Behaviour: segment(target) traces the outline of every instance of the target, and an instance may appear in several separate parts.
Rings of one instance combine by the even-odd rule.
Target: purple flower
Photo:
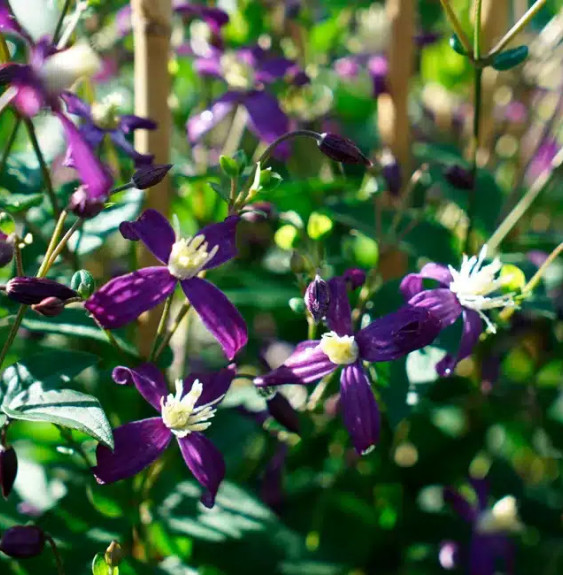
[[[134,320],[142,313],[156,306],[172,294],[179,283],[186,296],[204,324],[221,345],[227,357],[231,360],[247,341],[247,328],[242,316],[222,292],[211,283],[197,276],[200,272],[214,268],[234,258],[237,254],[235,240],[238,216],[231,216],[222,222],[205,227],[193,237],[181,239],[175,237],[174,231],[167,221],[158,211],[148,209],[135,221],[122,223],[119,228],[124,238],[134,241],[141,240],[159,261],[164,265],[144,268],[129,274],[113,279],[90,297],[85,306],[105,329],[118,328]]]
[[[80,128],[80,132],[92,148],[96,149],[102,144],[104,137],[108,136],[116,147],[120,149],[138,165],[151,164],[154,155],[138,153],[131,144],[126,137],[140,129],[155,130],[157,125],[154,121],[133,115],[119,115],[118,112],[121,101],[118,97],[110,95],[102,101],[94,104],[90,107],[87,103],[71,92],[65,92],[62,97],[66,104],[69,113],[78,116],[84,120]]]
[[[5,530],[0,540],[0,551],[12,558],[23,559],[33,557],[39,555],[44,549],[46,538],[44,533],[39,527],[32,525],[19,526],[19,525]]]
[[[511,276],[499,276],[502,266],[498,258],[484,266],[487,250],[486,244],[478,255],[468,258],[465,254],[459,271],[450,266],[433,263],[426,264],[419,273],[409,274],[402,280],[400,289],[410,305],[428,310],[441,320],[442,330],[451,325],[461,316],[463,320],[463,332],[459,348],[456,356],[447,355],[436,366],[437,372],[442,376],[451,375],[457,363],[471,354],[483,330],[482,321],[486,323],[488,331],[494,333],[496,328],[485,313],[487,310],[515,306],[514,294],[493,295],[511,280]],[[425,289],[422,282],[426,279],[436,280],[440,286],[435,289]]]
[[[29,305],[38,304],[46,298],[54,297],[64,301],[78,297],[78,293],[70,288],[56,281],[44,278],[23,276],[11,278],[7,283],[5,291],[7,296],[12,300],[25,305]]]
[[[449,503],[459,516],[471,526],[472,533],[468,557],[463,561],[464,555],[459,552],[458,546],[454,543],[448,542],[448,547],[443,547],[440,553],[441,562],[444,567],[451,570],[460,560],[467,564],[467,571],[469,575],[494,575],[496,562],[501,559],[505,565],[506,572],[510,574],[514,573],[514,550],[508,535],[520,531],[522,526],[517,513],[516,500],[511,496],[507,496],[499,500],[489,509],[488,504],[488,488],[484,480],[471,480],[477,497],[476,503],[472,504],[453,488],[444,488],[444,500]]]
[[[330,332],[323,335],[321,340],[301,342],[292,355],[278,368],[254,380],[257,387],[274,386],[292,383],[305,384],[313,383],[342,367],[341,378],[341,407],[344,421],[358,453],[363,454],[371,450],[378,440],[380,423],[379,410],[362,362],[373,362],[390,361],[431,343],[440,330],[440,322],[427,310],[406,305],[396,312],[376,320],[357,333],[353,332],[350,306],[347,298],[346,281],[343,277],[335,277],[328,282],[331,290],[330,304],[326,317]]]
[[[210,426],[218,405],[225,396],[236,373],[234,364],[216,373],[200,374],[191,374],[187,379],[175,381],[175,394],[168,393],[166,382],[158,368],[152,364],[143,364],[134,369],[115,367],[112,376],[117,384],[133,384],[146,401],[159,412],[159,416],[125,424],[114,430],[115,447],[113,451],[99,443],[97,450],[97,465],[92,470],[97,481],[102,484],[112,483],[135,475],[158,459],[175,436],[186,464],[196,479],[205,489],[201,501],[207,507],[213,507],[218,488],[225,474],[225,464],[221,454],[209,439],[201,433]]]

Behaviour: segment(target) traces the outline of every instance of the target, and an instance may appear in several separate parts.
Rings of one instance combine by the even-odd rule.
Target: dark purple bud
[[[31,306],[34,311],[46,317],[55,317],[61,314],[64,310],[65,305],[64,301],[56,297],[49,297],[44,299],[40,302]]]
[[[13,558],[19,559],[30,558],[38,555],[43,551],[45,544],[45,535],[39,527],[30,525],[31,526],[15,526],[8,529],[4,532],[0,541],[0,551]]]
[[[14,252],[14,246],[12,238],[1,232],[0,233],[0,268],[10,263],[12,260]]]
[[[17,475],[18,464],[16,452],[12,447],[5,447],[0,445],[0,486],[3,497],[7,498],[11,491]]]
[[[322,320],[328,311],[330,300],[330,289],[328,283],[317,274],[314,280],[307,287],[304,298],[305,304],[308,310],[316,323]]]
[[[273,418],[291,432],[299,433],[300,425],[298,413],[292,406],[288,399],[283,395],[278,392],[267,401],[268,411]]]
[[[78,297],[77,292],[58,282],[44,278],[28,277],[15,277],[8,281],[6,285],[6,293],[9,298],[22,304],[29,305],[38,304],[47,298],[54,297],[64,301],[68,299]]]
[[[474,186],[474,178],[470,170],[464,168],[458,165],[451,165],[446,168],[444,172],[444,176],[449,183],[455,187],[465,190],[471,190]]]
[[[136,188],[143,190],[156,185],[161,182],[172,167],[172,164],[166,164],[162,165],[154,164],[153,165],[145,166],[138,168],[132,176],[132,180]]]
[[[79,186],[75,192],[71,196],[69,201],[68,210],[77,216],[84,219],[91,219],[100,213],[104,208],[106,197],[93,197],[90,195],[86,186]]]
[[[387,82],[388,72],[388,62],[385,56],[378,55],[371,58],[368,63],[368,69],[373,85],[373,94],[376,98],[381,95],[388,92]]]
[[[244,220],[253,223],[257,223],[264,220],[273,218],[275,215],[275,207],[269,202],[256,202],[248,207],[246,211],[242,212],[241,217]]]
[[[338,162],[352,164],[360,164],[369,167],[372,163],[360,150],[352,140],[333,133],[324,133],[318,141],[318,145],[321,152],[328,157]]]
[[[398,195],[402,186],[402,175],[401,168],[397,160],[390,150],[386,149],[381,154],[380,159],[381,171],[387,185],[388,191],[394,196]]]
[[[350,268],[344,272],[343,277],[352,291],[360,287],[365,283],[366,279],[366,273],[364,270],[357,268]]]

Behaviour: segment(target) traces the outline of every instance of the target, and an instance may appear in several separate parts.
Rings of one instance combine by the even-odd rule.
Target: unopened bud
[[[445,169],[444,174],[445,177],[448,182],[455,187],[465,190],[470,190],[474,188],[474,178],[471,171],[458,165],[451,165]]]
[[[328,283],[317,274],[314,280],[307,287],[304,298],[305,304],[308,310],[311,314],[315,322],[318,323],[326,314],[328,310],[330,301],[330,289]]]
[[[158,164],[152,164],[154,165],[145,166],[138,168],[132,176],[132,181],[137,189],[143,190],[156,185],[161,182],[172,167],[172,164],[166,164],[162,165]]]
[[[252,223],[257,223],[275,217],[275,207],[269,202],[256,202],[246,208],[246,210],[241,213],[241,218],[246,221]]]
[[[345,271],[343,275],[344,279],[351,290],[354,290],[360,287],[365,283],[366,279],[366,273],[364,270],[357,268],[350,268]]]
[[[0,540],[0,551],[13,558],[20,559],[33,557],[38,555],[43,551],[45,544],[45,535],[39,527],[35,526],[15,526],[5,530]]]
[[[63,301],[73,298],[78,297],[77,292],[58,282],[44,278],[28,277],[15,277],[8,281],[6,285],[6,294],[9,298],[22,304],[29,305],[38,304],[47,298],[53,297]]]
[[[1,232],[0,233],[0,267],[3,267],[11,262],[14,254],[14,246],[12,238]]]
[[[402,177],[401,168],[397,160],[390,150],[385,149],[382,153],[380,159],[381,169],[383,177],[387,185],[388,191],[394,196],[398,195],[402,186]]]
[[[48,297],[43,300],[37,304],[31,306],[34,311],[46,317],[55,317],[61,314],[64,310],[65,305],[64,301],[58,298],[54,297]]]
[[[338,162],[352,164],[360,164],[366,166],[372,166],[371,161],[364,155],[353,141],[349,139],[333,133],[323,133],[318,141],[318,145],[321,152],[328,157]]]
[[[298,414],[289,401],[285,396],[278,392],[267,400],[268,411],[273,418],[291,432],[299,433],[300,425]]]
[[[298,297],[290,298],[290,299],[288,303],[290,308],[293,312],[297,314],[301,314],[305,312],[306,307],[303,298]]]
[[[121,562],[123,555],[122,549],[119,543],[113,540],[105,551],[104,558],[107,565],[112,568],[114,567],[118,567]]]
[[[16,453],[13,447],[7,447],[0,445],[0,486],[3,497],[7,498],[11,491],[17,475],[18,462]]]
[[[83,269],[78,271],[72,276],[71,283],[71,288],[77,292],[83,299],[86,299],[92,295],[95,289],[95,282],[93,276],[86,270]]]
[[[91,197],[86,186],[82,185],[81,184],[71,196],[69,201],[68,210],[77,216],[83,219],[90,219],[98,215],[104,208],[106,197]]]
[[[368,64],[368,68],[373,84],[373,95],[376,97],[388,92],[388,74],[389,68],[387,58],[381,55],[376,55],[369,59]]]

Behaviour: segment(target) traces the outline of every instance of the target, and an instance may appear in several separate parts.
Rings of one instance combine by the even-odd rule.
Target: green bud
[[[467,54],[458,36],[454,33],[450,38],[449,43],[451,48],[457,53],[463,56],[466,56]]]
[[[248,159],[244,151],[242,150],[238,150],[232,157],[232,158],[237,164],[239,170],[238,175],[242,174],[245,168],[247,167],[248,163]]]
[[[306,309],[306,306],[303,298],[301,297],[294,297],[289,300],[289,306],[292,311],[297,314],[304,314]]]
[[[506,293],[517,292],[523,289],[526,283],[526,278],[524,273],[518,266],[511,264],[504,264],[501,269],[500,274],[500,279],[502,283],[502,291]]]
[[[519,65],[527,58],[529,51],[527,46],[524,45],[504,52],[493,57],[491,64],[494,69],[500,71],[505,71],[513,68]]]
[[[113,540],[108,547],[105,552],[104,557],[106,564],[110,567],[117,567],[121,562],[123,555],[122,549],[119,543]]]
[[[221,155],[219,160],[220,166],[225,175],[231,178],[235,178],[239,176],[239,166],[237,162],[234,158],[223,155]]]
[[[94,279],[90,273],[86,270],[83,269],[78,271],[72,276],[71,283],[71,288],[77,292],[83,299],[89,298],[93,293],[95,289],[95,283]]]

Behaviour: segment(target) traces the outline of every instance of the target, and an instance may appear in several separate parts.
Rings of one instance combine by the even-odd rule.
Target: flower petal
[[[228,359],[231,360],[236,354],[247,342],[248,336],[246,323],[236,308],[220,290],[208,281],[195,277],[181,282],[182,288],[188,299],[200,317],[203,323],[212,334],[222,347]]]
[[[206,265],[203,269],[212,269],[232,259],[237,256],[236,237],[236,233],[237,225],[240,220],[239,216],[234,215],[228,217],[222,222],[209,225],[203,228],[195,235],[203,235],[208,245],[208,252],[217,246],[218,250],[215,256]]]
[[[205,373],[191,373],[188,377],[184,379],[184,396],[190,391],[194,381],[197,380],[203,385],[202,393],[195,406],[203,405],[215,402],[220,398],[226,394],[236,374],[236,366],[232,364],[227,367],[217,372]]]
[[[276,58],[272,58],[261,63],[258,70],[256,72],[256,80],[263,83],[269,83],[273,82],[277,79],[282,78],[293,68],[295,67],[295,62],[291,60],[281,57]]]
[[[441,330],[441,322],[425,309],[406,305],[395,312],[382,317],[376,320],[356,334],[356,339],[360,352],[360,356],[363,360],[372,362],[383,361],[389,361],[403,356],[417,349],[424,347],[432,342]]]
[[[342,277],[335,277],[328,281],[330,292],[330,297],[328,310],[326,316],[327,322],[329,329],[336,332],[340,336],[353,334],[351,313],[346,284],[346,280]]]
[[[436,288],[438,289],[425,290],[418,293],[408,300],[409,305],[428,310],[434,316],[440,320],[443,329],[454,323],[462,313],[463,309],[455,294],[446,288]]]
[[[294,352],[290,356],[280,367],[254,379],[254,384],[259,387],[273,386],[287,384],[306,384],[318,381],[318,380],[334,371],[339,367],[330,361],[324,352],[319,347],[320,341],[306,341],[297,345]]]
[[[117,367],[113,370],[112,375],[113,380],[118,384],[123,385],[129,385],[134,384],[138,391],[147,402],[160,412],[161,408],[160,401],[162,397],[167,395],[168,391],[166,382],[162,373],[154,364],[148,363],[144,363],[135,368],[130,368],[122,366]]]
[[[489,485],[487,479],[481,479],[471,478],[470,482],[477,496],[480,510],[485,510],[488,506]]]
[[[289,119],[281,109],[277,100],[273,95],[263,91],[255,91],[246,95],[243,102],[248,112],[250,120],[250,127],[257,137],[266,143],[272,143],[281,136],[289,131]],[[288,156],[290,151],[289,146],[282,145],[275,148],[279,155]]]
[[[170,431],[163,423],[161,417],[157,417],[128,423],[114,430],[114,439],[115,447],[113,452],[108,448],[100,444],[97,448],[97,465],[91,469],[97,481],[102,484],[115,482],[135,475],[151,464],[159,457],[169,444],[172,435]]]
[[[473,523],[477,517],[477,510],[456,490],[450,487],[445,487],[443,491],[443,498],[462,519],[469,523]]]
[[[113,279],[92,295],[85,303],[85,307],[105,329],[115,329],[127,324],[139,317],[142,313],[156,306],[174,292],[177,280],[169,273],[167,268],[159,266],[146,268]]]
[[[156,258],[166,265],[168,262],[171,250],[176,238],[175,233],[165,217],[157,211],[153,209],[147,209],[136,220],[130,221],[122,222],[119,227],[122,236],[126,239],[134,241],[141,240]]]
[[[219,486],[225,475],[225,463],[222,455],[209,439],[202,434],[197,432],[193,432],[183,438],[178,438],[178,442],[185,462],[196,479],[205,489],[201,499],[202,504],[209,508],[213,507]]]
[[[438,281],[441,285],[441,287],[447,287],[453,280],[450,272],[448,268],[440,264],[432,263],[424,265],[419,274],[409,274],[403,279],[400,285],[400,289],[405,299],[409,299],[417,293],[423,290],[423,279],[432,279]]]
[[[463,331],[459,348],[456,356],[447,355],[436,365],[436,369],[439,375],[444,376],[448,376],[452,374],[457,364],[463,359],[471,355],[474,347],[477,343],[482,332],[482,319],[476,311],[467,309],[463,309]]]
[[[119,124],[119,130],[125,134],[129,134],[135,131],[140,129],[149,130],[155,130],[157,127],[157,123],[149,118],[145,118],[134,115],[125,114],[120,117]]]
[[[68,113],[87,119],[91,119],[91,110],[89,105],[75,94],[69,91],[65,91],[61,96],[66,105]]]
[[[206,133],[212,129],[224,119],[234,107],[240,96],[238,93],[228,92],[212,103],[209,109],[203,111],[189,118],[186,124],[188,139],[192,144],[200,140]]]
[[[119,148],[134,161],[136,166],[150,164],[154,158],[154,154],[143,154],[136,151],[133,144],[128,141],[123,132],[116,130],[110,131],[110,137],[114,144]]]
[[[371,386],[360,361],[344,367],[341,376],[341,384],[340,405],[344,422],[357,452],[361,455],[371,450],[377,443],[379,439],[380,423],[380,413]]]
[[[495,555],[494,550],[490,544],[490,536],[475,535],[472,537],[469,554],[469,575],[494,575],[496,571],[495,568]]]

